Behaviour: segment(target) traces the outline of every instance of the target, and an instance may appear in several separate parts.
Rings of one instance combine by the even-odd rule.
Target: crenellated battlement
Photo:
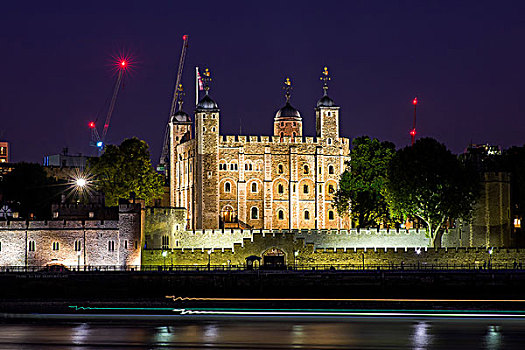
[[[57,220],[35,221],[17,220],[15,221],[0,221],[0,231],[30,230],[75,230],[90,229],[113,230],[118,230],[118,220]]]
[[[230,229],[207,229],[190,231],[178,230],[172,230],[174,239],[177,243],[176,247],[182,247],[186,249],[219,249],[234,248],[236,244],[243,246],[247,240],[251,242],[261,239],[283,238],[304,241],[304,244],[310,244],[316,249],[338,249],[375,248],[379,249],[386,248],[429,247],[430,241],[425,230],[383,229],[353,230],[272,230],[256,229],[252,230]],[[149,249],[160,248],[150,244]]]
[[[293,137],[286,136],[282,137],[272,136],[250,135],[249,136],[227,135],[220,135],[219,142],[220,144],[227,145],[231,146],[235,144],[247,144],[245,143],[266,145],[275,144],[312,144],[325,145],[327,140],[320,138],[311,136]],[[339,142],[343,145],[349,145],[350,141],[346,138],[338,138],[335,142]]]

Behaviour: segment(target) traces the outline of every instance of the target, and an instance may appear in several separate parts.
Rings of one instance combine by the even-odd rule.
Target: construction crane
[[[129,68],[130,63],[128,58],[120,58],[117,63],[117,78],[114,87],[109,106],[107,112],[102,134],[99,134],[97,128],[96,121],[92,121],[88,124],[91,130],[91,140],[90,145],[96,147],[98,150],[99,155],[102,153],[105,146],[105,141],[108,131],[111,119],[113,113],[120,88],[122,84],[124,72]]]
[[[182,76],[186,53],[187,52],[189,37],[188,35],[182,35],[183,43],[178,68],[172,101],[165,132],[162,150],[161,153],[158,170],[163,171],[168,175],[169,159],[169,144],[170,146],[169,137],[169,125],[171,118],[176,112],[180,106],[179,102],[180,102],[182,93],[181,84]]]

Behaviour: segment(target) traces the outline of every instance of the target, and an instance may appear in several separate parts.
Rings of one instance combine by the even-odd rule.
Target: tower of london
[[[291,83],[288,78],[285,83],[285,105],[276,112],[273,122],[273,136],[220,135],[220,119],[229,117],[221,115],[219,105],[210,97],[208,80],[205,85],[205,95],[196,106],[193,123],[191,116],[181,110],[174,114],[169,122],[170,138],[169,170],[170,194],[170,205],[187,209],[187,229],[213,229],[226,228],[259,229],[342,229],[350,227],[349,218],[339,216],[332,204],[332,199],[350,153],[350,140],[339,135],[340,108],[328,95],[328,71],[326,67],[321,78],[323,82],[323,94],[316,104],[315,110],[316,122],[316,136],[303,136],[303,122],[300,112],[291,105]]]

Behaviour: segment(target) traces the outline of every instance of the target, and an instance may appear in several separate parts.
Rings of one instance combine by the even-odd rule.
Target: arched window
[[[304,194],[308,194],[309,193],[309,189],[308,185],[305,184],[303,187],[303,192]]]
[[[284,172],[284,168],[282,164],[279,164],[278,167],[278,172],[279,174],[283,174]]]
[[[309,220],[310,218],[309,212],[307,209],[304,213],[304,218],[305,220]]]
[[[231,186],[230,182],[227,181],[226,183],[225,181],[224,190],[226,193],[230,193],[231,191]]]
[[[329,174],[334,174],[334,169],[333,165],[329,165],[328,170]]]
[[[334,220],[334,213],[331,209],[328,213],[328,219],[330,220]]]
[[[251,219],[258,219],[258,208],[256,207],[252,207],[251,210]]]
[[[335,192],[334,187],[332,184],[329,184],[328,187],[328,192],[329,194],[333,194]]]
[[[278,192],[279,194],[283,194],[284,192],[284,186],[282,184],[278,184]]]
[[[304,174],[309,174],[309,169],[308,165],[304,165],[303,170],[304,170]]]
[[[294,131],[292,134],[292,138],[295,138],[296,137],[296,133]]]
[[[327,139],[327,144],[330,145],[332,144],[332,139],[330,138]]]
[[[284,212],[283,210],[279,210],[278,213],[278,219],[280,220],[284,220]]]
[[[257,191],[257,184],[256,182],[252,182],[251,188],[251,192],[254,193],[258,192]]]
[[[280,134],[281,141],[283,139],[284,135],[284,134],[282,131]]]

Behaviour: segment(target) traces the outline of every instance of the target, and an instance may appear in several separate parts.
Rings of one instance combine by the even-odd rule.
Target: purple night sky
[[[431,136],[445,143],[455,153],[462,152],[469,143],[489,143],[504,146],[523,145],[525,129],[525,44],[525,1],[382,1],[264,1],[258,2],[234,1],[12,1],[3,3],[0,18],[0,119],[0,138],[11,142],[13,161],[41,161],[43,155],[59,153],[66,146],[73,153],[96,154],[90,144],[88,122],[96,117],[110,94],[115,79],[112,57],[123,52],[131,54],[135,62],[134,71],[125,79],[108,134],[108,143],[120,143],[124,138],[136,136],[150,143],[154,163],[158,162],[184,33],[191,36],[183,79],[186,90],[184,110],[192,113],[194,106],[194,66],[209,67],[214,77],[210,93],[221,109],[221,135],[238,134],[242,123],[242,134],[271,135],[275,111],[284,104],[282,82],[289,75],[294,85],[291,103],[302,113],[305,136],[313,136],[315,132],[314,106],[322,91],[319,79],[323,66],[328,65],[332,77],[329,94],[341,108],[341,135],[349,137],[368,135],[393,142],[399,147],[409,144],[413,113],[411,100],[418,95],[418,137]]]

